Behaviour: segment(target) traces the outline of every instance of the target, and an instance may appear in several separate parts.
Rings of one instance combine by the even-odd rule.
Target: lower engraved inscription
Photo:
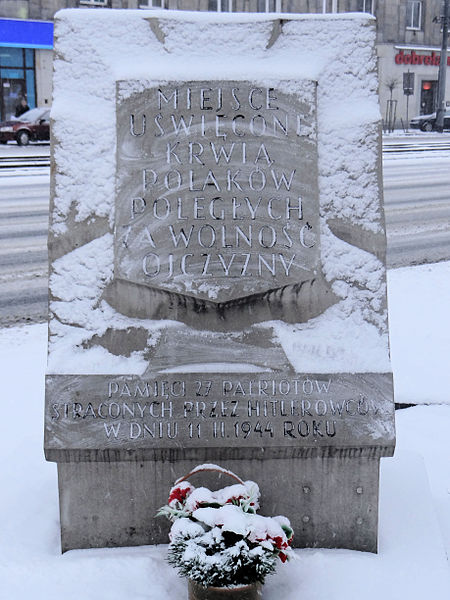
[[[233,446],[269,448],[296,446],[311,442],[315,445],[344,444],[350,433],[369,445],[383,433],[383,415],[391,406],[390,398],[385,392],[385,376],[380,374],[361,376],[344,375],[299,376],[292,378],[231,375],[225,377],[211,374],[207,380],[194,375],[170,376],[146,380],[130,376],[49,376],[47,380],[47,439],[77,448],[111,448],[125,444],[129,447],[208,447]],[[69,385],[65,379],[69,377],[73,378]]]

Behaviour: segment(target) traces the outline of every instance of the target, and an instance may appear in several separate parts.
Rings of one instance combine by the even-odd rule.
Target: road
[[[383,164],[385,212],[388,243],[387,248],[387,257],[388,267],[394,268],[404,266],[450,260],[450,151],[445,152],[437,152],[385,154]]]
[[[49,169],[45,167],[1,170],[0,177],[0,325],[8,325],[16,323],[42,321],[47,318],[47,290],[48,286],[47,247],[49,192]]]
[[[402,143],[396,146],[392,143],[384,154],[384,174],[385,208],[388,242],[388,267],[398,267],[450,259],[450,149],[450,137],[446,148],[443,142],[430,140],[441,147],[419,151]],[[48,216],[49,168],[40,166],[15,168],[0,168],[0,326],[45,320],[47,313],[47,251],[46,247]],[[34,147],[34,151],[27,148],[27,156],[43,154],[43,148]]]

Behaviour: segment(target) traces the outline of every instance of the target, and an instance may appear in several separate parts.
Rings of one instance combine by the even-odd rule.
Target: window
[[[421,30],[422,16],[422,1],[412,0],[407,0],[406,24],[406,28],[413,30]]]
[[[168,0],[140,0],[139,4],[139,8],[143,9],[148,8],[163,8],[163,9],[167,8],[166,4]]]
[[[79,4],[82,5],[90,5],[103,6],[107,7],[108,5],[108,0],[79,0]]]
[[[367,13],[374,14],[374,0],[359,0],[358,5],[358,12],[363,12]]]
[[[227,12],[231,12],[236,11],[235,0],[208,0],[208,11]],[[256,8],[257,12],[281,12],[281,0],[255,0]]]
[[[222,12],[232,12],[234,8],[233,5],[234,4],[233,0],[220,0],[222,1],[217,3],[222,5],[220,6]]]
[[[18,102],[22,96],[26,98],[27,104],[33,109],[36,105],[35,74],[35,69],[34,50],[15,47],[0,47],[0,120],[6,120],[15,114],[15,109]]]
[[[339,9],[338,6],[339,3],[338,0],[318,0],[321,5],[321,12],[324,13],[337,13]]]
[[[258,6],[257,8],[258,12],[281,12],[281,0],[258,0]]]
[[[209,0],[208,5],[208,11],[227,12],[231,12],[235,9],[234,4],[234,0]]]

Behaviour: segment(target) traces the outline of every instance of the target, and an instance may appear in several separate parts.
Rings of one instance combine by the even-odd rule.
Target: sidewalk
[[[6,144],[0,144],[0,158],[9,157],[7,158],[20,157],[49,156],[50,156],[50,144],[47,142],[32,142],[27,146],[19,146],[14,142],[10,142]]]

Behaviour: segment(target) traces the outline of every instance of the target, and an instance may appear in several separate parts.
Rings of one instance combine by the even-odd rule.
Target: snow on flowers
[[[266,517],[256,514],[259,504],[260,493],[257,483],[250,481],[243,482],[212,491],[205,487],[195,488],[189,481],[179,480],[170,491],[167,505],[161,508],[158,514],[163,515],[173,522],[169,535],[170,540],[168,560],[181,574],[205,586],[223,586],[247,584],[258,581],[263,583],[266,575],[274,571],[278,558],[284,563],[291,555],[290,545],[293,538],[293,531],[287,518],[282,516]],[[215,465],[200,465],[193,472],[205,470],[225,471]]]

